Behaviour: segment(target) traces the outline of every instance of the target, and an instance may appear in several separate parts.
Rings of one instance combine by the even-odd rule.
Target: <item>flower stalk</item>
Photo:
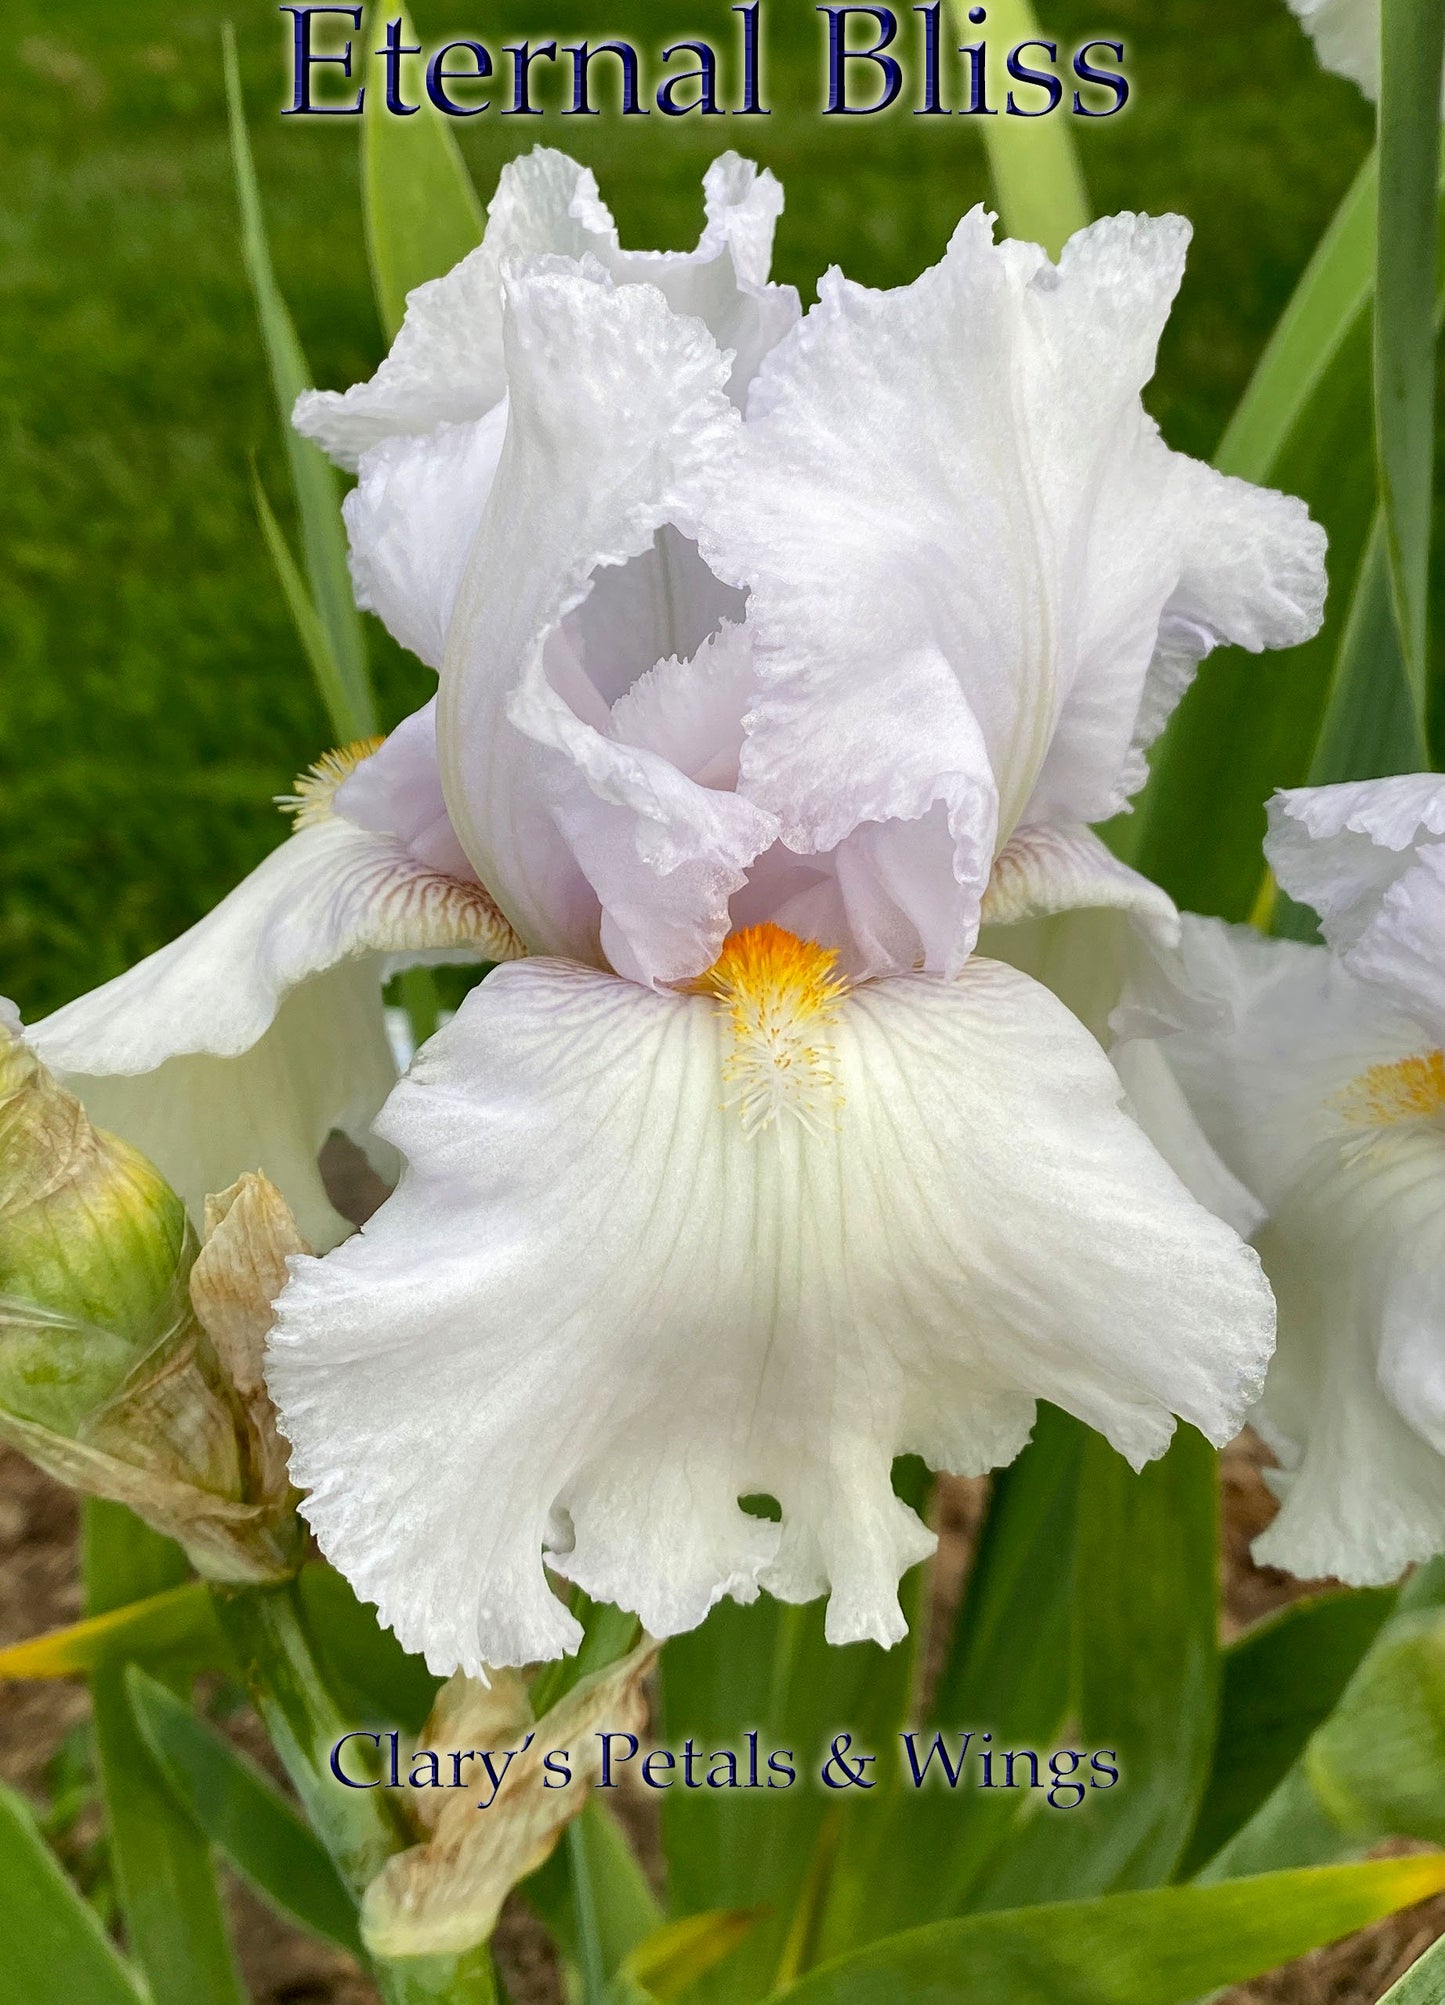
[[[298,1589],[293,1581],[272,1587],[217,1587],[213,1593],[217,1616],[237,1658],[248,1693],[299,1796],[307,1816],[358,1901],[391,1857],[414,1846],[417,1837],[390,1793],[382,1788],[348,1788],[335,1781],[330,1769],[330,1752],[353,1723],[343,1717],[324,1679],[307,1631]],[[496,1995],[489,1950],[484,1942],[457,1954],[373,1960],[374,1975],[388,2005],[493,2005]]]

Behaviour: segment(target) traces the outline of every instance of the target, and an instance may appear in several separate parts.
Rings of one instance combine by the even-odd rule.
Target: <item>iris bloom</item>
[[[333,1127],[353,1135],[386,1174],[396,1166],[369,1126],[396,1078],[380,1006],[380,983],[399,966],[435,959],[500,960],[521,951],[450,828],[436,764],[433,703],[378,745],[368,742],[330,754],[296,784],[296,832],[196,927],[125,974],[30,1028],[32,1047],[82,1098],[95,1121],[121,1134],[158,1164],[199,1224],[205,1197],[259,1167],[284,1190],[310,1243],[328,1247],[347,1229],[330,1204],[315,1159]],[[486,497],[506,421],[499,266],[520,251],[566,251],[603,259],[618,280],[654,283],[736,350],[735,383],[798,314],[795,293],[766,283],[772,232],[782,197],[775,181],[731,155],[715,164],[706,180],[707,227],[694,253],[622,253],[590,174],[555,153],[538,152],[504,172],[482,245],[448,277],[414,292],[393,350],[373,380],[340,397],[316,392],[300,400],[298,422],[361,476],[346,505],[360,603],[378,610],[404,643],[435,667],[461,568]]]
[[[1253,1253],[1190,1196],[1121,1106],[1120,1084],[1095,1040],[1045,987],[974,950],[979,928],[1082,905],[1138,911],[1168,930],[1173,911],[1089,832],[1139,784],[1145,748],[1213,644],[1290,645],[1315,629],[1323,591],[1322,539],[1300,506],[1168,452],[1139,399],[1183,264],[1185,226],[1121,216],[1082,232],[1055,265],[975,212],[916,285],[882,294],[827,277],[818,305],[767,354],[739,413],[736,361],[702,321],[595,257],[516,259],[501,270],[507,412],[495,476],[446,626],[436,743],[451,827],[530,956],[495,970],[419,1055],[377,1124],[406,1162],[399,1189],[360,1235],[323,1260],[292,1263],[267,1372],[322,1547],[437,1670],[526,1663],[575,1647],[579,1625],[551,1590],[543,1561],[665,1636],[696,1624],[721,1596],[830,1597],[830,1639],[899,1638],[898,1576],[934,1542],[890,1486],[895,1455],[976,1473],[1016,1455],[1044,1396],[1098,1427],[1136,1466],[1164,1449],[1178,1414],[1223,1440],[1257,1389],[1272,1342],[1272,1304]],[[416,452],[415,492],[438,492],[450,464],[447,436]]]
[[[1445,779],[1427,774],[1282,793],[1271,803],[1268,853],[1282,887],[1320,913],[1326,946],[1262,939],[1249,929],[1189,918],[1170,987],[1148,998],[1134,1027],[1172,1030],[1157,1047],[1207,1139],[1267,1219],[1257,1240],[1279,1301],[1279,1344],[1254,1421],[1281,1464],[1271,1478],[1283,1508],[1254,1548],[1257,1558],[1305,1577],[1333,1575],[1355,1584],[1380,1583],[1445,1548],[1445,1019]],[[1168,1146],[1177,1113],[1150,1126]],[[1119,1056],[1132,1088],[1132,1054],[1151,1047],[1130,1045]]]

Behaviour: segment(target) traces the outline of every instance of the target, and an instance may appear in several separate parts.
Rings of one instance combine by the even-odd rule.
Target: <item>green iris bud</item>
[[[222,1581],[284,1578],[297,1564],[302,1538],[260,1366],[272,1300],[285,1280],[285,1255],[304,1248],[279,1192],[255,1176],[208,1205],[208,1239],[202,1249],[181,1201],[152,1164],[129,1144],[92,1126],[79,1101],[46,1072],[9,1012],[0,1015],[0,1435],[70,1486],[123,1503],[186,1548],[199,1571]]]
[[[126,1143],[92,1127],[77,1099],[58,1085],[17,1034],[0,1030],[0,1408],[70,1437],[117,1391],[136,1362],[167,1337],[190,1312],[186,1283],[196,1239],[179,1199],[152,1165]]]

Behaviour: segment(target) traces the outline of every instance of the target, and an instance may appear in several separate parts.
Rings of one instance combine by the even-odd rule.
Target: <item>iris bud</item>
[[[208,1208],[208,1242],[201,1248],[182,1202],[153,1165],[129,1145],[92,1125],[79,1101],[52,1077],[27,1045],[7,1004],[0,1018],[0,1435],[69,1486],[128,1505],[155,1528],[180,1541],[202,1574],[232,1581],[283,1578],[295,1568],[302,1542],[281,1448],[260,1374],[262,1343],[287,1252],[305,1250],[279,1194],[261,1178],[248,1178]]]

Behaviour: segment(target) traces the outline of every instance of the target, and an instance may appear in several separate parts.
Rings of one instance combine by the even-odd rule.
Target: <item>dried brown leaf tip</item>
[[[578,1683],[538,1722],[533,1722],[525,1685],[514,1671],[494,1673],[490,1687],[458,1674],[443,1688],[420,1738],[413,1768],[427,1750],[437,1756],[439,1773],[450,1778],[452,1753],[469,1753],[477,1788],[415,1791],[418,1816],[431,1832],[428,1840],[391,1860],[367,1890],[362,1909],[363,1936],[373,1953],[390,1958],[459,1952],[489,1937],[508,1892],[546,1860],[568,1822],[581,1812],[600,1774],[601,1732],[641,1734],[648,1715],[643,1683],[661,1647],[646,1636],[632,1652]],[[547,1755],[565,1754],[566,1782],[560,1762],[545,1768]],[[490,1769],[480,1759],[483,1750],[492,1757]]]
[[[310,1251],[281,1192],[264,1175],[246,1174],[226,1192],[206,1199],[205,1240],[190,1274],[189,1297],[239,1401],[247,1436],[251,1498],[288,1506],[295,1500],[287,1474],[288,1449],[279,1434],[264,1376],[266,1339],[274,1320],[274,1303],[287,1281],[287,1259]]]

